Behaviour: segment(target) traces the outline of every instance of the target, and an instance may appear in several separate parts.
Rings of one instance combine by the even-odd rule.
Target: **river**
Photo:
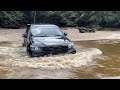
[[[24,49],[21,45],[21,41],[20,43],[16,42],[9,42],[5,41],[0,43],[0,78],[5,79],[13,79],[17,78],[22,79],[65,79],[97,79],[106,77],[119,76],[120,76],[120,64],[119,66],[120,59],[120,55],[119,57],[120,51],[120,40],[109,40],[105,39],[107,40],[94,40],[82,41],[78,41],[74,42],[77,53],[72,55],[62,55],[46,57],[32,58],[28,57],[25,51],[25,47]]]

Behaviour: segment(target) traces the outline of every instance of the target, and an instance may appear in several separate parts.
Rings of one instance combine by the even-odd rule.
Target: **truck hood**
[[[67,37],[63,36],[58,36],[56,37],[32,37],[33,43],[37,43],[38,46],[38,44],[41,45],[42,44],[43,46],[43,44],[47,46],[56,45],[64,45],[62,46],[70,44],[71,42]]]

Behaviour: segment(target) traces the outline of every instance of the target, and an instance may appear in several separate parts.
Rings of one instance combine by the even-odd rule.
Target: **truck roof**
[[[58,25],[50,24],[27,24],[27,26],[46,26],[44,27],[49,26],[56,26]]]

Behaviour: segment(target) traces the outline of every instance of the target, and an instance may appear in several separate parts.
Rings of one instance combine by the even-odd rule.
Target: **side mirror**
[[[64,32],[63,34],[66,36],[67,36],[67,33]]]
[[[27,33],[24,33],[23,35],[22,33],[22,37],[27,38]]]
[[[76,28],[77,29],[79,29],[78,25]]]

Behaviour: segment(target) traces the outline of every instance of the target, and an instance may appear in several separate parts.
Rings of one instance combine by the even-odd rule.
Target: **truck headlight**
[[[70,43],[68,46],[68,48],[72,48],[73,47],[73,43]]]
[[[31,46],[31,50],[36,51],[41,51],[41,48],[37,46]]]
[[[34,50],[39,50],[39,47],[34,47]]]

